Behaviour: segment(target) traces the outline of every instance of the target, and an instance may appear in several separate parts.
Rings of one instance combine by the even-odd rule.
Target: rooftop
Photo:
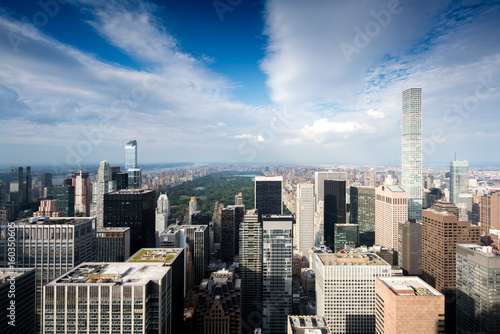
[[[137,194],[150,193],[155,191],[151,189],[122,189],[120,190],[108,193],[109,194],[115,194],[113,195],[119,194],[117,195],[126,194]],[[133,168],[129,170],[134,170]]]
[[[402,277],[376,277],[381,281],[398,296],[442,296],[442,294],[424,281],[418,277],[406,276]]]
[[[38,217],[27,218],[15,221],[14,224],[19,225],[56,225],[54,224],[61,225],[74,225],[86,222],[95,220],[95,217],[48,217],[40,216]]]
[[[33,268],[17,268],[13,269],[7,268],[0,268],[0,285],[4,284],[7,280],[12,278],[16,278],[28,272],[36,270]]]
[[[357,253],[353,254],[345,253],[319,253],[318,256],[325,265],[334,266],[340,266],[357,265],[361,266],[376,265],[385,265],[389,266],[389,264],[377,255],[372,253]]]
[[[96,232],[125,232],[128,230],[130,230],[130,227],[101,227],[96,229]]]
[[[154,248],[150,249],[142,248],[129,258],[127,262],[131,263],[136,262],[151,262],[162,263],[170,265],[182,251],[182,248]]]
[[[69,284],[88,284],[111,285],[143,285],[152,280],[158,280],[163,278],[170,268],[160,263],[141,263],[119,262],[105,263],[107,262],[87,262],[82,264],[49,283],[48,285]]]
[[[457,247],[460,246],[476,252],[484,256],[491,257],[500,257],[500,252],[497,251],[490,246],[482,246],[475,244],[457,244]]]
[[[288,320],[293,334],[330,334],[331,332],[327,325],[326,319],[321,316],[288,316]]]
[[[393,192],[403,192],[405,191],[398,186],[386,186],[387,188]]]
[[[187,225],[169,225],[167,229],[160,233],[160,235],[164,234],[168,234],[175,233],[180,230],[183,229],[189,228],[193,228],[197,231],[204,231],[207,227],[208,229],[208,225],[189,225],[185,224]]]

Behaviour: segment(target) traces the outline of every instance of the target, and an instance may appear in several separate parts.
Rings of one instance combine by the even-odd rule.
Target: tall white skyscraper
[[[169,200],[166,193],[160,195],[157,202],[156,215],[156,222],[155,226],[156,236],[156,247],[160,247],[160,240],[159,235],[167,228],[168,224],[168,218],[170,214],[170,207]]]
[[[468,193],[469,179],[469,161],[451,161],[450,166],[450,202],[456,205],[462,202],[459,195]]]
[[[398,251],[398,224],[401,222],[406,222],[408,219],[408,204],[407,193],[398,186],[380,186],[375,189],[375,244],[390,247]]]
[[[402,179],[401,186],[408,194],[408,218],[422,220],[422,88],[408,88],[402,92]]]
[[[301,183],[297,185],[296,211],[297,247],[298,251],[306,254],[309,250],[311,248],[315,246],[314,231],[314,185],[312,184]]]
[[[102,228],[103,226],[103,216],[104,198],[104,194],[105,194],[113,190],[112,172],[108,161],[104,159],[100,164],[97,175],[97,179],[93,182],[92,189],[93,189],[92,194],[91,213],[90,211],[91,216],[96,216],[97,227]]]

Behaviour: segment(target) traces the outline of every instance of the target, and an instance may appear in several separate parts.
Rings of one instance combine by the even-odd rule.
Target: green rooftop
[[[169,249],[162,248],[160,249],[142,249],[132,256],[127,262],[161,262],[169,264],[176,256],[179,252],[179,249],[173,249],[169,250]]]
[[[398,186],[387,186],[387,188],[393,192],[403,192],[405,191]]]

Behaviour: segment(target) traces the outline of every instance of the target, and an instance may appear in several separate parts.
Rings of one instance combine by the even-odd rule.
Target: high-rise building
[[[44,188],[49,187],[53,185],[52,178],[52,174],[50,173],[42,173],[41,178],[41,187]]]
[[[422,223],[410,218],[410,221],[399,222],[398,227],[398,266],[402,269],[405,276],[422,276]]]
[[[369,247],[375,245],[375,187],[350,186],[350,205],[351,223],[359,225],[359,244],[368,246]]]
[[[269,215],[262,215],[262,232],[263,230],[262,243],[263,247],[262,254],[263,269],[262,270],[262,300],[263,324],[262,328],[265,333],[273,333],[278,334],[286,332],[286,326],[287,316],[292,313],[292,275],[293,253],[293,216]]]
[[[491,192],[488,194],[481,196],[480,203],[480,219],[481,231],[483,235],[488,234],[491,228],[500,230],[500,191],[496,190]]]
[[[198,306],[196,310],[196,317],[197,321],[196,330],[196,334],[212,334],[241,333],[241,279],[235,279],[233,273],[226,270],[213,272],[209,280],[203,280],[200,285]]]
[[[15,204],[22,203],[27,203],[31,201],[31,188],[32,184],[31,171],[31,166],[20,166],[18,167],[10,167],[10,202]]]
[[[242,224],[239,230],[240,251],[239,260],[239,265],[242,288],[242,333],[253,334],[254,329],[262,327],[262,272],[263,268],[262,247],[262,222],[259,218],[258,211],[254,209],[247,211]]]
[[[110,227],[108,228],[97,228],[96,233],[96,262],[122,262],[130,257],[130,227]]]
[[[375,243],[378,245],[383,245],[398,250],[398,223],[408,221],[408,193],[398,186],[380,186],[376,188],[375,213]]]
[[[186,249],[186,263],[192,267],[191,273],[186,268],[187,274],[192,275],[192,279],[187,278],[187,289],[190,289],[194,285],[199,285],[202,279],[205,278],[205,274],[209,263],[210,254],[209,241],[209,229],[207,225],[170,225],[167,229],[160,234],[160,247],[171,248],[169,247]]]
[[[188,212],[187,223],[190,224],[191,222],[191,216],[198,210],[196,198],[195,196],[192,196],[189,203],[188,208]]]
[[[325,318],[321,316],[295,316],[289,315],[287,321],[287,334],[332,334],[328,326]]]
[[[283,177],[281,176],[268,177],[256,176],[255,179],[255,207],[260,215],[283,214],[282,197],[282,191]]]
[[[37,316],[40,317],[42,312],[41,294],[43,285],[49,282],[83,262],[88,261],[93,261],[95,256],[95,246],[93,226],[96,220],[85,218],[54,218],[39,217],[20,220],[8,224],[0,225],[0,235],[9,235],[8,231],[14,229],[15,235],[15,264],[17,268],[36,268],[36,291],[35,298]],[[0,267],[9,267],[12,262],[10,257],[8,244],[11,240],[0,238]],[[41,317],[37,322],[37,331],[40,331]]]
[[[402,176],[401,187],[408,193],[408,218],[422,220],[422,88],[408,88],[402,92]]]
[[[463,194],[468,193],[469,179],[469,161],[451,161],[450,166],[450,195],[449,202],[453,203],[456,207],[460,202],[460,195]]]
[[[435,333],[445,333],[445,321],[444,317],[445,301],[445,296],[418,277],[376,277],[376,329],[375,333],[379,334],[418,333],[422,334]]]
[[[131,189],[141,189],[142,185],[142,169],[138,167],[137,162],[137,142],[138,141],[134,140],[129,142],[125,145],[125,170],[128,174],[128,187]]]
[[[324,181],[324,205],[323,209],[324,213],[324,240],[326,246],[332,249],[335,247],[335,241],[334,236],[336,224],[344,224],[347,222],[346,217],[346,173],[342,172],[338,180],[332,180],[328,179]]]
[[[166,229],[168,225],[168,219],[170,215],[170,205],[168,197],[166,193],[160,195],[157,201],[156,212],[155,217],[155,231],[156,247],[159,247],[160,243],[160,238],[159,240],[160,233]]]
[[[315,172],[315,191],[316,209],[317,211],[319,203],[325,200],[324,183],[325,180],[343,181],[347,181],[347,172],[333,172]]]
[[[5,207],[7,203],[7,190],[5,185],[3,181],[1,179],[0,181],[0,208]]]
[[[92,185],[92,198],[90,215],[96,217],[97,227],[103,227],[103,218],[104,198],[104,194],[110,192],[113,187],[112,175],[111,168],[108,161],[105,160],[100,163],[96,179]]]
[[[456,317],[457,333],[483,333],[488,334],[498,333],[500,326],[500,253],[490,247],[483,247],[473,244],[458,244],[456,250]]]
[[[345,249],[346,243],[354,243],[354,248],[358,243],[358,224],[335,224],[334,229],[334,241],[335,239],[334,248],[334,253],[338,252],[342,249]]]
[[[171,276],[172,296],[171,301],[172,299],[172,331],[166,333],[181,333],[183,330],[183,326],[184,308],[178,305],[183,305],[185,293],[185,278],[186,274],[185,269],[185,249],[181,248],[154,248],[152,249],[141,249],[130,257],[126,262],[129,263],[158,263],[168,267],[172,268]]]
[[[56,200],[58,206],[60,210],[64,212],[65,217],[75,217],[75,187],[71,186],[54,186],[47,188],[47,199],[52,200]]]
[[[64,211],[60,211],[56,200],[41,200],[39,208],[39,211],[35,212],[33,215],[33,217],[43,216],[48,217],[64,217],[65,215]]]
[[[245,206],[242,205],[238,206],[228,206],[221,211],[220,252],[221,261],[226,262],[229,266],[234,261],[234,257],[239,253],[239,226],[243,221],[245,210]]]
[[[191,216],[191,225],[209,225],[210,223],[210,217],[208,213],[196,212]]]
[[[156,242],[155,233],[155,203],[156,195],[154,190],[149,190],[124,189],[117,191],[104,194],[103,227],[130,227],[131,240],[130,247],[130,252],[134,253],[142,248],[155,247]]]
[[[443,201],[438,201],[429,209],[423,210],[422,215],[422,278],[432,286],[445,295],[446,303],[445,309],[446,313],[446,333],[455,333],[455,299],[456,277],[456,245],[460,243],[473,244],[480,244],[480,232],[479,227],[470,225],[468,221],[458,221],[458,209],[451,203]]]
[[[35,292],[35,269],[29,268],[0,268],[0,327],[3,334],[32,333],[36,333]]]
[[[296,232],[297,248],[299,252],[307,253],[309,249],[315,246],[314,227],[314,208],[315,204],[314,193],[314,185],[312,184],[301,183],[297,185],[296,208]]]
[[[235,196],[235,205],[243,205],[243,196],[241,192],[236,195]]]
[[[72,185],[74,188],[74,207],[75,215],[79,215],[87,217],[90,216],[90,211],[91,189],[90,182],[89,173],[85,173],[81,171],[77,173],[72,173]]]
[[[43,334],[68,333],[127,333],[131,334],[148,333],[172,333],[171,325],[172,317],[172,269],[160,263],[126,263],[86,262],[59,277],[45,286],[43,292],[44,297],[43,320]]]
[[[375,333],[375,279],[379,276],[391,277],[391,266],[377,255],[370,253],[365,254],[327,253],[322,254],[314,253],[314,260],[316,267],[316,291],[317,315],[325,317],[330,328],[333,333]]]

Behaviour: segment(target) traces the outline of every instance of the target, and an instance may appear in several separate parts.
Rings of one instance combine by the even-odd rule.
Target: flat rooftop
[[[357,253],[353,254],[347,253],[319,253],[318,256],[324,265],[336,266],[353,265],[365,266],[372,265],[390,265],[382,259],[378,255],[371,253]]]
[[[207,226],[209,225],[191,225],[185,224],[187,225],[170,225],[167,229],[160,233],[161,236],[163,234],[174,233],[182,229],[191,228],[195,228],[197,232],[198,231],[202,231],[209,227]]]
[[[131,229],[129,228],[131,227],[101,227],[96,229],[96,232],[124,232]]]
[[[424,281],[418,277],[405,276],[403,277],[376,277],[379,279],[394,293],[399,296],[442,296],[442,294]]]
[[[255,176],[255,181],[283,181],[283,177],[281,176]]]
[[[293,334],[330,334],[331,332],[327,324],[326,319],[322,316],[288,316],[288,320]]]
[[[484,256],[491,257],[500,257],[500,252],[497,251],[490,246],[482,246],[475,244],[457,244],[457,247],[460,246],[476,252]]]
[[[142,248],[129,258],[129,259],[125,261],[130,263],[137,262],[153,262],[166,264],[171,265],[172,263],[182,251],[182,248],[152,248],[150,249]]]
[[[387,188],[393,192],[403,192],[405,191],[398,186],[394,186],[394,185],[392,186],[386,186]]]
[[[154,191],[155,190],[149,189],[122,189],[117,191],[108,193],[109,194],[135,194],[150,193]]]
[[[160,280],[171,268],[160,263],[145,263],[113,262],[109,263],[103,262],[87,262],[82,264],[49,283],[49,286],[64,284],[85,284],[108,285],[144,285],[152,280]]]
[[[14,269],[6,268],[0,268],[0,285],[1,285],[7,282],[7,280],[12,278],[16,278],[29,272],[36,270],[33,268],[18,268]]]
[[[15,221],[14,224],[19,225],[74,225],[86,222],[95,220],[95,217],[46,217],[41,216],[37,217],[27,218]]]

